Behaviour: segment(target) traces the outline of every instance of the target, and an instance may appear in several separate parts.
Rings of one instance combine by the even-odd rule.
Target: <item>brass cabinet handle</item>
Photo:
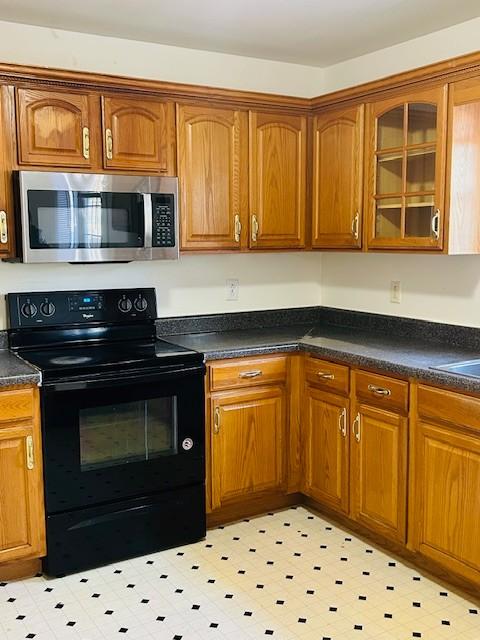
[[[252,370],[250,371],[240,372],[239,374],[239,378],[254,378],[258,377],[262,375],[262,371],[260,370]]]
[[[83,127],[82,135],[83,145],[83,155],[85,159],[89,159],[90,155],[90,139],[89,128],[87,127]]]
[[[437,207],[435,210],[434,216],[432,218],[432,226],[431,226],[433,237],[438,240],[440,236],[440,211]]]
[[[214,427],[213,431],[216,436],[220,431],[220,408],[216,406],[214,414]]]
[[[6,211],[2,210],[0,212],[0,244],[7,244],[8,242],[8,229],[7,216]]]
[[[335,375],[329,372],[319,371],[317,372],[317,376],[325,380],[333,380],[335,379]]]
[[[114,159],[113,158],[113,138],[111,129],[107,128],[105,131],[106,154],[108,160]]]
[[[356,212],[356,213],[352,221],[352,225],[351,229],[352,235],[355,240],[358,240],[359,236],[359,212]]]
[[[339,429],[343,437],[346,437],[347,433],[347,412],[346,408],[343,408],[339,416]]]
[[[33,437],[30,435],[26,437],[26,459],[27,469],[31,471],[34,467],[34,448]]]
[[[235,242],[239,243],[241,234],[242,226],[240,221],[240,217],[237,213],[234,217],[234,236]]]
[[[376,395],[380,396],[385,397],[391,396],[391,390],[387,388],[383,388],[375,385],[369,384],[367,389]]]
[[[252,237],[252,241],[256,242],[258,237],[259,228],[259,224],[257,218],[257,217],[254,213],[252,216],[252,228],[251,233]]]
[[[361,436],[361,418],[360,413],[357,413],[357,416],[356,416],[352,426],[352,431],[354,435],[357,442],[360,442]]]

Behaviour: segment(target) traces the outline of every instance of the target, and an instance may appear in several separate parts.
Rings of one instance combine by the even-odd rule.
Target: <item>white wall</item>
[[[324,254],[322,260],[322,304],[343,308],[405,316],[463,325],[480,326],[480,256],[388,255],[355,255],[343,254]],[[480,49],[480,18],[423,37],[332,66],[325,70],[324,87],[326,92],[361,83]],[[390,280],[401,280],[402,300],[400,304],[390,304]]]
[[[186,314],[316,305],[320,300],[320,256],[291,253],[276,255],[228,255],[182,256],[178,262],[133,263],[124,265],[46,265],[40,266],[0,263],[0,294],[12,291],[43,290],[96,287],[156,286],[160,315],[169,316]],[[109,73],[129,76],[303,96],[310,96],[318,91],[321,69],[160,45],[0,22],[0,61]],[[225,278],[237,278],[241,281],[239,302],[226,302],[225,297]],[[0,329],[5,328],[5,308],[0,300]]]

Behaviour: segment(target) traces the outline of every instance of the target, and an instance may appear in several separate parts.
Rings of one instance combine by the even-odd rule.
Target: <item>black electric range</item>
[[[204,392],[205,367],[202,354],[157,339],[155,333],[156,301],[154,289],[119,289],[114,290],[20,293],[7,295],[10,348],[41,371],[42,376],[41,399],[47,535],[47,555],[43,567],[48,574],[58,575],[197,540],[205,535]]]

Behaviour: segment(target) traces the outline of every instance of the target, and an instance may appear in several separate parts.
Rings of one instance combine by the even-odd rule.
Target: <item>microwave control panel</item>
[[[176,231],[174,207],[174,194],[152,194],[152,247],[174,247],[176,243]]]

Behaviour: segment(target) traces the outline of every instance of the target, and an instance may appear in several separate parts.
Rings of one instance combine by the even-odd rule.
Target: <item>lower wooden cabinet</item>
[[[282,491],[286,484],[284,455],[285,439],[284,391],[281,387],[272,386],[221,393],[212,396],[210,421],[211,427],[212,508],[216,508],[263,494]]]
[[[39,557],[45,554],[45,521],[43,501],[43,486],[40,429],[38,418],[38,390],[29,390],[0,391],[0,563],[29,558]]]
[[[348,422],[349,418],[348,399],[331,394],[325,393],[308,385],[305,391],[305,408],[303,421],[304,477],[303,492],[315,500],[337,511],[347,514],[349,506],[349,469]]]
[[[480,400],[441,390],[418,386],[418,407],[413,442],[414,485],[411,534],[414,548],[421,554],[447,569],[476,583],[480,582]]]
[[[351,446],[351,514],[354,519],[369,529],[394,540],[402,542],[406,541],[407,477],[407,418],[397,414],[373,407],[360,405],[352,423]]]

